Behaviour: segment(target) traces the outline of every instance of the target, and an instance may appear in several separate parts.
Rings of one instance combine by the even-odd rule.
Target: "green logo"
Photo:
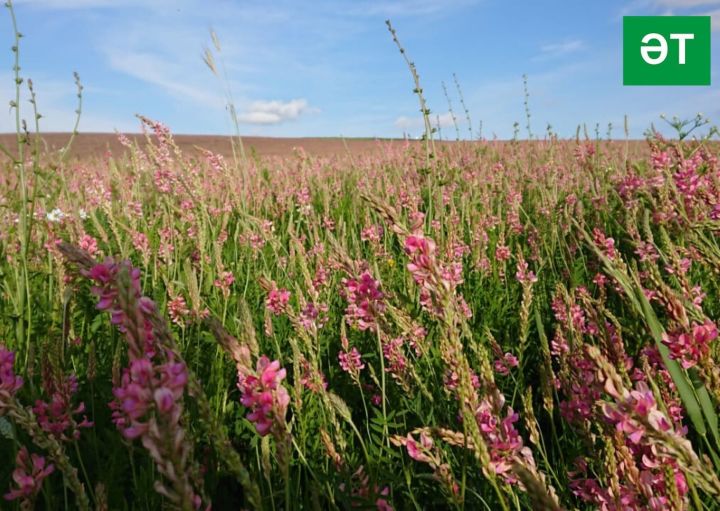
[[[624,16],[623,21],[623,85],[710,85],[711,51],[711,16]]]

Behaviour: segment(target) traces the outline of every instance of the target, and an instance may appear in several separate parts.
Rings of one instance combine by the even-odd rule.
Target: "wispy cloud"
[[[426,15],[437,14],[476,4],[481,0],[396,0],[386,1],[370,0],[358,2],[352,12],[354,14],[368,16],[399,17],[425,16]]]
[[[34,81],[34,88],[37,95],[38,111],[42,116],[39,120],[41,132],[68,132],[72,130],[76,119],[76,90],[71,77],[66,80],[53,79],[46,76],[39,76]],[[125,119],[119,119],[110,115],[105,115],[91,111],[84,111],[80,117],[79,130],[83,132],[111,132],[115,130],[129,132],[138,130],[138,123],[130,116]],[[6,104],[15,94],[12,75],[8,72],[0,72],[0,102]],[[33,112],[28,102],[29,96],[27,89],[21,87],[21,118],[26,120],[30,129],[34,129]],[[14,132],[16,128],[14,110],[6,109],[0,112],[0,132]]]
[[[682,9],[700,7],[704,7],[716,5],[720,5],[720,0],[653,0],[653,2],[656,6],[661,7],[673,9],[674,8]]]
[[[222,108],[224,101],[220,96],[212,94],[202,87],[190,85],[186,77],[187,73],[183,71],[182,67],[176,65],[161,56],[150,53],[121,51],[113,50],[107,50],[108,63],[112,69],[122,72],[135,78],[154,85],[175,96],[184,99],[190,99],[198,103],[215,108]]]
[[[15,0],[15,5],[26,5],[30,7],[38,9],[57,10],[74,10],[87,9],[110,8],[121,8],[137,6],[142,6],[146,3],[141,0]]]
[[[693,14],[705,14],[696,12],[702,8],[709,8],[715,6],[720,6],[720,0],[634,0],[623,6],[620,12],[620,16],[635,14],[647,15],[651,14],[670,15],[676,14],[677,11],[684,11],[691,10]]]
[[[304,113],[315,110],[309,107],[307,100],[301,98],[299,99],[293,99],[285,102],[277,100],[265,101],[254,101],[247,107],[246,111],[238,115],[238,118],[241,122],[250,124],[271,125],[279,124],[283,122],[297,119]]]
[[[540,54],[536,56],[534,60],[545,60],[559,57],[580,51],[585,49],[585,43],[579,39],[574,39],[561,42],[547,44],[540,46]]]
[[[424,129],[424,119],[420,116],[399,116],[393,123],[395,127],[400,129],[404,132],[409,132],[420,131]],[[450,127],[453,126],[453,116],[449,111],[444,113],[430,116],[430,122],[433,127],[437,127],[438,125],[442,128]]]

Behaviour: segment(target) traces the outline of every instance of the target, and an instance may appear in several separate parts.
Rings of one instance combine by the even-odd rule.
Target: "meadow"
[[[19,112],[16,145],[5,147],[0,180],[0,450],[1,509],[251,509],[686,510],[720,510],[720,378],[716,319],[720,314],[720,166],[717,143],[681,132],[672,140],[650,130],[644,143],[584,136],[565,141],[552,134],[530,141],[462,141],[440,144],[378,141],[373,151],[329,156],[309,155],[301,149],[282,157],[181,150],[164,124],[140,116],[144,140],[117,137],[124,150],[78,158],[47,150],[21,126]]]

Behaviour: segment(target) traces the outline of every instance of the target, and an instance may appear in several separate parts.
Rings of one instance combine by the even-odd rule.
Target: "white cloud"
[[[145,3],[141,0],[15,0],[15,5],[25,5],[34,8],[52,10],[71,10],[84,9],[107,8],[115,8],[133,6],[141,6]]]
[[[568,40],[562,42],[547,44],[540,47],[540,54],[534,60],[542,60],[561,56],[577,52],[585,48],[585,44],[582,40],[576,39]]]
[[[284,102],[279,100],[263,101],[255,101],[249,104],[245,112],[238,115],[238,119],[242,122],[252,124],[271,125],[297,119],[301,114],[314,110],[309,108],[307,100],[300,98]]]
[[[363,2],[358,2],[352,11],[353,15],[392,17],[413,16],[436,14],[440,14],[456,8],[468,6],[476,3],[480,0],[398,0],[384,1],[371,0]]]
[[[713,14],[709,13],[696,12],[700,8],[711,8],[715,6],[720,6],[720,0],[634,0],[623,6],[619,13],[622,16],[633,14],[636,15],[676,15],[678,10],[683,14],[689,14],[686,12],[681,12],[689,10],[691,14]]]
[[[720,9],[718,9],[711,12],[705,14],[711,16],[711,27],[713,31],[720,31]]]
[[[705,6],[720,5],[720,0],[654,0],[654,4],[659,7],[672,8],[691,8]]]
[[[206,89],[200,86],[189,85],[187,78],[187,71],[158,55],[149,53],[112,50],[107,51],[108,62],[111,68],[129,75],[135,78],[154,85],[177,97],[185,99],[190,99],[198,103],[215,108],[221,108],[226,104],[220,96],[208,93]]]
[[[408,132],[418,130],[424,130],[424,119],[420,116],[409,117],[407,116],[399,116],[394,122],[395,127]],[[439,123],[441,128],[453,126],[453,121],[452,114],[449,112],[439,114],[430,114],[430,120],[431,126],[436,128]],[[459,118],[456,122],[460,123]]]

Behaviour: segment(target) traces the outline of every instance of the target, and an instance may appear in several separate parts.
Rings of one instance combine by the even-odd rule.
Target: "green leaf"
[[[15,436],[13,427],[9,420],[4,417],[0,417],[0,435],[9,440],[14,440]]]

